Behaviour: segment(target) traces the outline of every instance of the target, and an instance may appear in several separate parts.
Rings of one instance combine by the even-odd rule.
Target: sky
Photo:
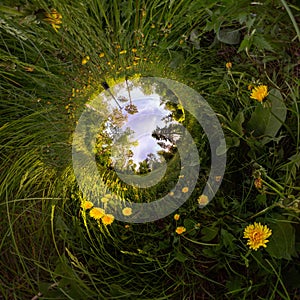
[[[152,137],[152,133],[156,128],[157,126],[164,127],[165,123],[162,119],[170,114],[170,111],[165,109],[163,104],[161,105],[160,97],[158,94],[144,95],[141,89],[135,86],[130,92],[133,105],[137,105],[138,113],[132,115],[128,113],[128,119],[122,128],[124,130],[128,127],[135,132],[131,137],[131,141],[138,141],[138,146],[131,147],[133,154],[132,160],[137,164],[147,158],[147,154],[152,153],[157,156],[157,151],[162,150],[162,148],[157,144],[157,140]],[[125,84],[124,88],[120,89],[115,97],[123,96],[129,99]],[[129,102],[120,102],[123,113],[127,113],[124,108]]]

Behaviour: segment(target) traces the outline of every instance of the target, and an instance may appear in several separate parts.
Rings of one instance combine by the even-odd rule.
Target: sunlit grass
[[[39,1],[24,4],[8,1],[0,5],[0,141],[0,236],[0,295],[5,299],[51,299],[253,299],[294,299],[299,291],[300,266],[298,256],[299,250],[299,141],[299,32],[299,8],[296,1],[265,1],[263,10],[260,4],[238,3],[234,1],[86,1]],[[166,77],[185,83],[200,92],[214,109],[226,135],[228,163],[222,185],[216,197],[203,210],[198,207],[210,167],[209,150],[203,134],[194,120],[188,118],[185,124],[190,130],[201,156],[201,169],[197,185],[189,200],[173,214],[161,220],[144,224],[127,224],[116,220],[108,226],[90,216],[90,208],[83,209],[81,205],[85,201],[76,183],[72,167],[72,141],[74,129],[86,103],[103,90],[102,82],[114,85],[136,75]],[[140,201],[146,201],[166,192],[173,177],[163,184],[164,189],[156,186],[147,194],[126,186],[116,178],[116,174],[102,167],[103,176],[121,196]],[[244,229],[255,221],[267,226],[273,231],[265,248],[252,252],[243,238]],[[270,94],[260,103],[251,97],[250,86],[266,85]],[[288,114],[283,123],[278,112],[267,109],[275,105]],[[50,9],[55,9],[61,18],[49,18]],[[239,37],[234,33],[238,28],[240,33]],[[177,181],[178,174],[172,174]]]

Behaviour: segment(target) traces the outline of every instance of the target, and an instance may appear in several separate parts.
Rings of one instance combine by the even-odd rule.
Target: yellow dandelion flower
[[[134,60],[140,60],[140,57],[136,56],[135,55]]]
[[[254,222],[254,226],[253,224],[248,225],[245,229],[244,232],[244,238],[248,239],[247,245],[249,245],[249,248],[255,250],[256,252],[258,248],[262,246],[262,247],[266,247],[266,243],[270,241],[266,239],[272,234],[272,230],[267,227],[266,225],[262,225],[259,223]]]
[[[175,214],[174,216],[174,220],[178,221],[180,217],[180,215],[179,214]]]
[[[32,67],[27,66],[23,67],[25,71],[29,72],[33,72],[34,70],[34,68]]]
[[[105,214],[102,218],[102,220],[101,218],[103,224],[105,225],[109,225],[113,223],[114,219],[114,216],[111,214]]]
[[[138,52],[137,51],[137,49],[136,48],[132,48],[131,52],[132,51],[134,53]]]
[[[122,47],[118,44],[114,47],[116,47],[116,49],[120,49]]]
[[[180,235],[181,234],[185,232],[186,232],[186,228],[182,226],[180,226],[176,228],[175,232]]]
[[[93,203],[90,201],[83,201],[81,204],[81,206],[84,210],[89,209],[93,207]]]
[[[87,64],[90,59],[90,57],[89,56],[85,56],[82,60],[81,64],[82,62],[82,66],[83,65]]]
[[[184,187],[183,189],[182,187],[182,192],[185,193],[186,193],[190,190],[189,189],[188,187]]]
[[[133,67],[131,66],[126,66],[126,69],[131,69]]]
[[[258,177],[260,178],[256,178],[254,181],[254,185],[257,189],[261,189],[263,184],[262,182],[262,178]]]
[[[252,94],[251,92],[250,98],[254,99],[260,102],[262,102],[264,99],[268,94],[268,89],[266,85],[261,85],[252,89]]]
[[[226,67],[228,70],[232,68],[232,63],[231,62],[227,62],[226,65]]]
[[[125,207],[122,211],[123,215],[126,216],[130,216],[132,213],[132,209],[129,207]]]
[[[105,214],[105,210],[97,207],[94,207],[94,208],[90,210],[90,217],[91,217],[97,220],[102,218]]]
[[[201,225],[202,224],[199,223],[195,224],[194,228],[198,230],[199,228],[200,230]]]
[[[216,182],[220,182],[222,178],[222,176],[215,176],[215,180]]]
[[[103,52],[99,54],[100,59],[101,58],[105,56],[105,52],[104,54]]]
[[[174,196],[174,192],[170,191],[172,192],[169,192],[170,197],[171,196]]]
[[[127,52],[127,50],[123,50],[119,52],[120,55],[128,53]]]
[[[135,61],[133,63],[134,66],[138,65],[138,63],[139,62]]]
[[[130,227],[130,225],[126,224],[124,227],[127,229],[131,228]]]
[[[102,203],[106,203],[110,200],[108,198],[104,197],[102,197],[101,200]]]
[[[45,16],[44,21],[50,24],[57,33],[59,28],[60,28],[60,24],[62,24],[62,15],[59,13],[54,9],[52,9],[50,13],[45,13]]]
[[[204,206],[202,205],[207,205],[209,201],[208,197],[207,196],[202,194],[202,196],[201,194],[197,200],[199,204],[200,205]]]

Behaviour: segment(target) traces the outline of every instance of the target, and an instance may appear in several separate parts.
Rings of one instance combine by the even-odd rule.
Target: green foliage
[[[0,7],[0,207],[0,271],[0,299],[240,299],[296,299],[299,291],[300,262],[299,217],[300,210],[299,169],[300,165],[299,72],[299,28],[300,9],[297,1],[207,1],[116,1],[46,1],[42,0],[24,1],[6,0]],[[171,216],[146,224],[126,224],[117,221],[106,227],[89,216],[89,211],[79,207],[84,200],[75,179],[71,160],[73,131],[87,101],[102,92],[101,83],[106,82],[112,85],[136,74],[171,78],[187,84],[202,94],[215,111],[223,128],[227,145],[218,147],[219,154],[227,153],[227,167],[220,190],[214,199],[201,210],[197,205],[210,170],[210,151],[206,137],[200,125],[187,111],[178,105],[168,106],[172,113],[190,132],[200,153],[201,169],[196,187],[188,201],[175,212],[181,216],[177,221]],[[110,150],[96,155],[99,168],[110,187],[124,197],[146,201],[167,193],[178,180],[179,156],[174,154],[168,165],[169,174],[161,183],[146,192],[126,186],[110,168]],[[265,249],[251,250],[243,237],[244,227],[258,221],[273,230]],[[256,86],[267,85],[270,92],[261,104],[250,98],[249,85]],[[58,31],[44,18],[54,8],[63,17]],[[96,154],[109,139],[104,134],[97,142]],[[177,235],[175,229],[183,225],[187,231]],[[91,57],[85,64],[81,63],[86,56]],[[230,69],[225,67],[226,62],[232,62]]]
[[[247,125],[248,130],[252,131],[254,136],[261,137],[261,143],[265,144],[273,140],[276,140],[276,136],[279,130],[284,123],[287,114],[287,110],[280,92],[274,89],[270,91],[268,96],[269,102],[266,102],[264,106],[258,105],[252,115]]]

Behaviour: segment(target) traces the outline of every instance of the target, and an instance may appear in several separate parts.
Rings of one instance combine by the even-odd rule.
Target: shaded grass
[[[214,45],[215,33],[206,29],[207,21],[219,23],[208,18],[224,9],[225,27],[235,26],[241,10],[231,1],[224,3],[196,1],[115,1],[109,2],[89,1],[85,3],[70,1],[52,1],[50,5],[63,15],[63,24],[57,33],[42,20],[44,11],[49,11],[49,3],[45,1],[33,1],[28,5],[21,5],[20,16],[4,14],[6,24],[1,23],[1,67],[0,174],[1,254],[0,291],[4,299],[27,299],[41,292],[45,299],[193,299],[277,299],[291,299],[300,287],[289,285],[289,278],[283,279],[282,274],[289,272],[291,264],[295,264],[295,274],[299,277],[299,259],[292,261],[270,257],[267,252],[254,252],[246,258],[247,247],[242,239],[242,230],[257,212],[263,221],[285,217],[285,222],[293,224],[299,221],[297,207],[272,207],[279,200],[298,199],[299,160],[290,158],[299,152],[299,82],[293,79],[296,61],[293,41],[294,31],[284,23],[289,16],[268,1],[269,23],[265,12],[251,7],[259,16],[255,26],[271,39],[277,34],[270,29],[275,25],[283,28],[275,53],[255,46],[247,53],[237,51],[238,45],[231,46],[218,42]],[[181,219],[177,224],[171,217],[152,223],[126,227],[117,221],[107,230],[92,220],[80,210],[80,195],[71,166],[71,152],[72,132],[87,99],[100,91],[99,83],[112,78],[116,79],[135,74],[170,77],[191,85],[207,99],[227,128],[226,135],[232,137],[231,124],[239,110],[249,119],[255,106],[250,100],[247,87],[255,78],[282,90],[290,114],[282,133],[286,139],[263,146],[253,139],[252,158],[246,154],[252,147],[248,136],[244,136],[239,145],[231,147],[228,152],[229,161],[223,185],[216,199],[200,212],[195,202],[202,190],[198,186],[193,196],[179,211]],[[269,177],[284,186],[286,199],[282,199],[276,194],[267,194],[265,200],[253,185],[252,174],[254,162],[267,168]],[[186,236],[177,236],[174,232],[177,225],[191,226]],[[201,47],[197,49],[189,34],[197,28]],[[230,76],[224,65],[229,60],[234,62]],[[91,59],[85,66],[80,63],[87,54]],[[133,67],[134,56],[139,56],[141,62]],[[200,181],[205,181],[206,172],[202,172]],[[199,223],[201,229],[193,229],[194,223]],[[120,50],[128,50],[125,55],[120,54]],[[14,2],[7,2],[7,6],[13,7]],[[263,281],[270,282],[270,286],[264,286]],[[299,240],[296,245],[299,252]]]

